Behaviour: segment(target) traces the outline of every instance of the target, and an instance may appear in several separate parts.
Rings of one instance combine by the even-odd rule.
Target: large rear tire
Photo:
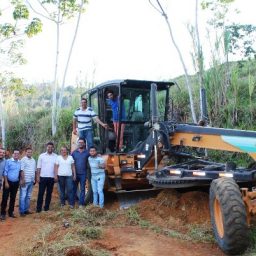
[[[236,183],[232,178],[221,178],[212,181],[210,189],[210,208],[211,220],[214,233],[216,239],[218,244],[223,251],[228,254],[233,255],[238,255],[244,252],[247,248],[249,244],[249,231],[247,223],[247,215],[246,210],[239,187]]]

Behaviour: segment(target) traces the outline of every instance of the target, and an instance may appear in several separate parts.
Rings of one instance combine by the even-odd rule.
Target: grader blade
[[[161,190],[162,189],[158,189],[152,188],[154,189],[135,190],[130,191],[122,190],[116,192],[120,207],[120,209],[126,209],[134,205],[143,200],[156,197],[157,195]]]

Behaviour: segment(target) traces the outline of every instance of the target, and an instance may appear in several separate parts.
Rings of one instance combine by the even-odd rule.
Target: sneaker
[[[25,211],[24,214],[28,215],[33,213],[29,211]]]
[[[72,205],[70,205],[70,209],[74,209],[74,206]]]
[[[24,213],[20,213],[20,217],[25,217],[27,215]]]
[[[79,209],[83,209],[83,206],[81,205],[79,205]]]
[[[17,218],[13,213],[8,215],[10,216],[9,217],[13,218]]]
[[[0,218],[1,222],[2,221],[6,220],[6,215],[1,215]]]

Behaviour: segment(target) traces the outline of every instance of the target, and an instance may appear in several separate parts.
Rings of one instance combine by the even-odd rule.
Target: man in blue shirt
[[[74,182],[74,187],[73,185],[74,191],[74,195],[76,199],[78,183],[80,186],[79,206],[80,207],[81,207],[85,205],[85,187],[87,175],[87,165],[89,154],[88,150],[85,149],[85,141],[83,138],[79,138],[78,143],[78,149],[73,152],[72,156],[74,160],[76,173],[76,179]]]
[[[9,217],[16,218],[16,217],[13,212],[14,212],[14,208],[17,191],[19,186],[19,182],[21,165],[19,160],[19,156],[20,156],[19,150],[14,150],[13,154],[13,158],[7,160],[5,165],[4,172],[4,179],[3,192],[1,206],[1,220],[5,220],[6,213],[6,209],[8,201],[9,195],[10,197],[8,213]]]
[[[1,191],[2,183],[2,178],[4,170],[5,162],[5,150],[2,148],[0,148],[0,189]]]
[[[114,130],[116,135],[116,139],[118,139],[119,131],[120,128],[120,138],[119,145],[116,145],[117,149],[118,150],[122,150],[123,144],[123,137],[124,133],[125,125],[124,123],[120,123],[119,112],[120,111],[119,106],[119,102],[120,100],[118,96],[114,95],[113,91],[109,90],[107,93],[107,104],[111,106],[112,112],[112,119],[114,127]],[[125,107],[123,102],[122,101],[121,114],[121,121],[125,121],[126,119]]]

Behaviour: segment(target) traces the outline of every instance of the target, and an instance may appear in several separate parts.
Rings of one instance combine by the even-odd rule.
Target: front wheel
[[[225,253],[233,255],[238,255],[244,252],[247,248],[249,244],[249,231],[247,223],[247,215],[246,210],[239,187],[235,181],[231,178],[220,178],[212,181],[210,189],[210,207],[211,221],[215,237],[219,246]]]

